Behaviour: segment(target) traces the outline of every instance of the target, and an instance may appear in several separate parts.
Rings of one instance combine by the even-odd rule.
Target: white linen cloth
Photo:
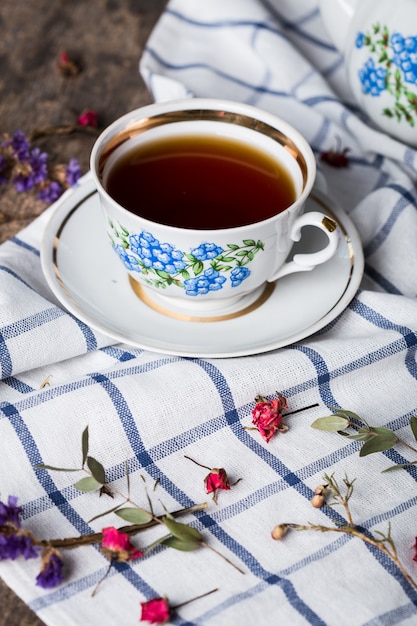
[[[316,153],[348,147],[349,167],[337,169],[319,160],[319,177],[350,216],[361,234],[366,261],[363,285],[344,313],[314,336],[280,350],[242,358],[205,359],[168,356],[114,343],[77,320],[54,299],[41,272],[39,255],[42,233],[54,206],[0,249],[0,358],[2,377],[0,388],[0,500],[15,494],[24,508],[23,525],[42,538],[76,536],[122,522],[112,515],[89,522],[94,516],[116,505],[112,499],[78,491],[72,486],[81,475],[33,469],[37,463],[68,467],[79,466],[81,433],[89,425],[91,454],[105,465],[108,479],[126,494],[125,463],[129,465],[132,499],[147,508],[146,485],[159,514],[208,500],[207,511],[182,519],[199,529],[208,543],[245,571],[243,575],[205,547],[189,554],[166,548],[112,570],[93,599],[91,593],[109,565],[96,546],[65,552],[65,581],[52,591],[35,586],[39,560],[0,561],[0,575],[49,626],[125,626],[139,622],[140,601],[165,594],[174,606],[217,587],[220,591],[180,608],[171,623],[216,626],[318,625],[337,626],[410,626],[417,623],[417,594],[389,559],[360,540],[333,533],[294,532],[278,543],[269,534],[278,522],[331,524],[344,513],[338,508],[313,509],[309,499],[325,473],[357,479],[351,505],[354,521],[369,532],[387,532],[389,522],[400,559],[413,577],[417,578],[413,547],[417,530],[416,467],[384,475],[380,472],[391,464],[416,460],[416,455],[405,447],[359,458],[360,443],[310,428],[311,423],[337,406],[354,411],[375,426],[387,426],[413,446],[409,418],[417,413],[417,256],[416,151],[373,129],[356,108],[346,85],[344,61],[332,46],[322,24],[316,0],[209,0],[171,0],[150,38],[139,67],[155,99],[201,96],[243,101],[268,110],[288,120],[305,135]],[[246,430],[257,394],[272,397],[277,390],[287,397],[291,411],[318,402],[320,406],[285,420],[291,430],[266,444],[256,431]],[[206,472],[185,458],[184,454],[209,467],[224,467],[232,481],[242,478],[230,491],[220,491],[217,505],[203,492]],[[161,533],[153,531],[132,540],[143,548]]]

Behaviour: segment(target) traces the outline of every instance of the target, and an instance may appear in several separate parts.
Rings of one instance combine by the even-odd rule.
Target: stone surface
[[[166,5],[166,0],[96,0],[89,2],[82,0],[30,0],[0,0],[0,137],[20,129],[27,134],[46,126],[72,125],[84,109],[94,109],[99,117],[99,131],[121,115],[152,100],[139,76],[138,65],[143,47],[153,26]],[[44,205],[3,186],[0,190],[0,242],[10,238],[44,210]],[[64,135],[48,135],[35,143],[49,154],[53,164],[67,163],[70,158],[76,157],[85,173],[88,169],[89,156],[96,134],[82,131]],[[39,626],[43,624],[0,580],[0,626]],[[64,80],[57,70],[57,61],[62,51],[66,51],[80,66],[81,72],[73,78]]]
[[[0,4],[0,135],[20,129],[28,135],[38,128],[75,124],[78,116],[84,109],[93,109],[98,113],[99,129],[103,128],[121,115],[151,101],[138,71],[138,64],[142,50],[150,31],[166,4],[166,0],[95,0],[91,3],[80,0],[50,2],[50,0],[2,0]],[[72,156],[77,158],[84,172],[88,170],[89,156],[96,134],[80,130],[70,134],[45,136],[34,143],[48,153],[52,163],[67,163]],[[9,238],[43,210],[44,205],[2,186],[0,190],[0,242]],[[81,70],[76,77],[64,79],[57,69],[57,61],[62,50],[77,62]]]

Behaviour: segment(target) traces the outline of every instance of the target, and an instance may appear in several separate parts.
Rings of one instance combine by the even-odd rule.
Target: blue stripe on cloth
[[[380,274],[376,269],[372,267],[366,261],[364,270],[366,275],[370,278],[386,292],[395,295],[405,295],[387,279]]]
[[[295,22],[291,22],[285,19],[284,15],[277,10],[276,4],[271,5],[267,0],[261,0],[271,13],[282,25],[286,30],[294,33],[301,39],[323,50],[336,52],[335,46],[330,42],[312,35],[301,27],[310,22],[318,16],[319,10],[316,8],[310,11],[296,21]],[[339,55],[342,63],[344,59]]]
[[[278,35],[282,38],[282,34],[273,23],[266,21],[262,21],[243,19],[230,19],[214,20],[209,22],[205,22],[190,18],[176,10],[174,10],[168,7],[164,15],[168,15],[177,20],[202,29],[243,28],[250,28],[263,29]]]
[[[134,359],[143,352],[143,349],[135,350],[131,350],[121,349],[117,347],[113,346],[106,346],[108,347],[101,348],[100,351],[112,357],[120,362],[125,362]]]
[[[58,318],[65,313],[57,307],[53,307],[32,315],[8,325],[2,327],[0,334],[0,354],[1,378],[5,378],[11,376],[13,371],[13,364],[11,355],[7,345],[8,339],[14,339],[20,335],[30,331],[33,327],[40,326]]]
[[[331,406],[336,407],[337,403],[330,389],[330,384],[331,376],[325,361],[319,353],[311,348],[303,345],[295,345],[292,349],[299,351],[307,356],[315,368],[317,373],[317,378],[316,382],[318,386],[319,393],[322,400],[326,406]]]
[[[407,604],[385,613],[378,616],[369,621],[365,622],[362,626],[395,626],[396,624],[400,624],[412,617],[416,615],[416,608],[411,604]]]
[[[0,271],[2,271],[9,274],[26,286],[29,290],[36,291],[31,285],[24,280],[13,270],[6,266],[2,265],[0,265]]]
[[[326,626],[326,624],[315,612],[305,605],[305,610],[302,611],[298,610],[299,602],[299,597],[291,582],[274,575],[269,578],[261,582],[250,590],[249,589],[242,593],[237,594],[203,614],[199,618],[198,623],[202,624],[224,611],[237,604],[263,592],[271,586],[276,584],[279,579],[279,585],[292,607],[297,609],[300,614],[304,617],[311,626]],[[187,622],[187,626],[191,626],[191,622]]]
[[[91,377],[99,383],[108,394],[116,410],[121,423],[135,455],[143,467],[154,479],[159,481],[159,485],[163,488],[184,507],[194,504],[185,493],[166,476],[155,463],[150,452],[146,450],[142,441],[133,416],[123,396],[111,380],[102,374],[95,374]],[[318,624],[322,623],[319,619],[296,593],[291,583],[281,579],[274,574],[266,571],[254,557],[246,549],[215,523],[213,517],[206,514],[198,515],[198,522],[207,529],[232,552],[240,559],[244,561],[247,567],[256,575],[271,584],[278,584],[282,586],[288,600],[300,614],[314,616],[315,621],[310,623]],[[219,393],[227,412],[227,404],[231,414],[235,414],[233,421],[238,423],[238,416],[233,404],[230,407],[231,394],[226,394],[228,401],[225,402],[224,393],[224,387]],[[206,362],[198,361],[205,364],[211,370],[211,365]]]
[[[32,246],[26,242],[19,238],[15,236],[16,237],[12,237],[10,241],[14,243],[14,244],[23,248],[31,252],[37,256],[39,257],[40,253],[39,249]]]
[[[0,378],[6,377],[10,377],[12,373],[13,369],[13,363],[11,355],[6,343],[6,339],[4,337],[2,333],[0,333],[0,356],[1,374]]]
[[[77,530],[81,533],[91,532],[91,529],[69,504],[57,488],[49,473],[44,470],[36,470],[36,475],[40,484],[45,490],[55,506],[59,509]],[[2,403],[0,409],[13,427],[28,457],[30,464],[34,467],[38,464],[43,462],[35,442],[30,432],[14,404]]]
[[[197,69],[203,70],[229,81],[234,84],[244,87],[257,94],[261,93],[286,98],[291,97],[286,91],[271,89],[263,85],[256,85],[238,78],[219,69],[204,63],[196,63],[174,64],[163,58],[149,47],[145,50],[165,69],[177,72],[182,72]]]
[[[404,210],[411,204],[416,208],[416,198],[410,191],[397,184],[387,185],[387,189],[392,189],[397,191],[400,197],[396,204],[394,205],[388,218],[381,229],[373,235],[372,239],[368,245],[364,247],[364,253],[365,257],[368,257],[377,251],[380,246],[386,241],[395,223]]]
[[[86,349],[89,353],[97,348],[97,341],[93,330],[83,322],[79,320],[73,315],[57,307],[52,307],[5,326],[0,330],[0,354],[1,378],[6,378],[12,375],[13,369],[13,363],[11,355],[7,345],[7,341],[28,332],[34,328],[44,325],[62,316],[67,315],[74,321],[81,331],[86,343]]]
[[[406,353],[405,364],[410,375],[416,378],[415,354],[417,343],[417,332],[407,327],[394,323],[370,307],[357,300],[352,310],[363,317],[371,323],[380,328],[386,330],[392,330],[400,334],[403,338],[384,346],[387,355],[398,352],[406,349]]]
[[[2,380],[2,383],[19,392],[23,394],[34,392],[34,388],[15,377],[11,376]]]
[[[86,343],[87,352],[91,352],[97,349],[97,340],[94,332],[92,328],[72,314],[66,311],[65,312],[75,323],[79,328],[83,335]]]

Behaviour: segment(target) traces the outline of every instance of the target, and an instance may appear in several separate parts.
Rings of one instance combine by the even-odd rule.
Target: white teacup
[[[248,105],[213,99],[188,99],[148,105],[123,116],[107,128],[97,139],[91,154],[91,168],[103,209],[110,243],[119,259],[125,265],[136,293],[149,305],[164,313],[211,318],[244,310],[262,301],[271,283],[290,273],[310,270],[334,256],[339,242],[339,229],[334,219],[319,212],[302,212],[315,180],[316,164],[312,150],[304,138],[288,123],[268,113]],[[295,255],[292,260],[286,260],[294,243],[300,239],[302,227],[313,225],[327,234],[326,247],[314,253]],[[130,172],[132,159],[140,161],[137,172]],[[281,198],[283,187],[290,189],[290,198]],[[221,191],[214,198],[212,190]],[[164,160],[169,152],[169,164]]]

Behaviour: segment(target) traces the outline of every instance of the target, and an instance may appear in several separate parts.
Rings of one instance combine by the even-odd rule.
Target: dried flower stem
[[[81,546],[102,543],[102,533],[100,532],[80,536],[60,539],[40,540],[33,539],[36,546],[46,547],[49,546],[54,548],[69,549],[75,548]],[[145,524],[137,525],[130,525],[120,528],[119,531],[131,536],[162,523],[163,515]],[[178,517],[206,509],[208,505],[207,503],[202,503],[172,512],[171,516]],[[0,527],[2,534],[12,534],[13,529],[5,526]]]
[[[205,542],[201,540],[201,545],[210,549],[211,550],[229,564],[231,565],[238,571],[242,574],[246,573],[242,570],[235,564],[226,557],[221,553],[219,552],[214,548]]]
[[[218,591],[218,588],[214,588],[216,589],[213,589],[208,592],[204,593],[192,598],[172,607],[171,606],[172,610],[176,610],[194,601],[208,596],[209,595]]]
[[[187,455],[184,455],[184,459],[185,458],[191,461],[200,467],[201,467],[210,471],[211,469],[211,468],[200,463],[195,460]]]
[[[290,411],[285,413],[285,417],[301,412],[305,410],[308,410],[315,407],[319,406],[319,403],[316,403]]]
[[[51,126],[46,126],[33,129],[30,133],[28,137],[30,142],[34,141],[40,138],[53,135],[66,135],[71,134],[75,132],[79,132],[86,133],[92,135],[97,135],[99,131],[97,128],[89,126],[84,126],[77,124],[67,124],[63,125]]]
[[[333,499],[327,504],[330,506],[335,505],[340,505],[344,508],[348,523],[344,525],[332,526],[332,527],[314,524],[305,525],[293,523],[284,523],[277,525],[271,534],[273,538],[279,540],[284,537],[288,529],[301,530],[310,530],[322,532],[330,532],[341,533],[358,538],[364,542],[373,546],[389,557],[398,568],[406,580],[413,588],[417,590],[417,583],[410,575],[399,560],[394,542],[391,536],[390,525],[388,527],[388,534],[384,535],[378,531],[375,532],[380,535],[380,539],[367,535],[356,527],[353,521],[349,506],[349,501],[353,493],[353,485],[356,480],[349,480],[346,475],[343,480],[345,487],[343,494],[336,480],[333,475],[323,474],[326,484],[321,491],[329,493]]]
[[[352,525],[337,527],[330,527],[319,525],[310,524],[308,525],[303,525],[291,523],[285,523],[281,525],[291,529],[300,530],[310,530],[324,532],[331,532],[342,533],[356,537],[380,550],[392,560],[401,572],[404,577],[414,589],[417,589],[417,584],[405,569],[399,560],[395,546],[390,536],[384,538],[379,540],[372,537],[367,536]]]

